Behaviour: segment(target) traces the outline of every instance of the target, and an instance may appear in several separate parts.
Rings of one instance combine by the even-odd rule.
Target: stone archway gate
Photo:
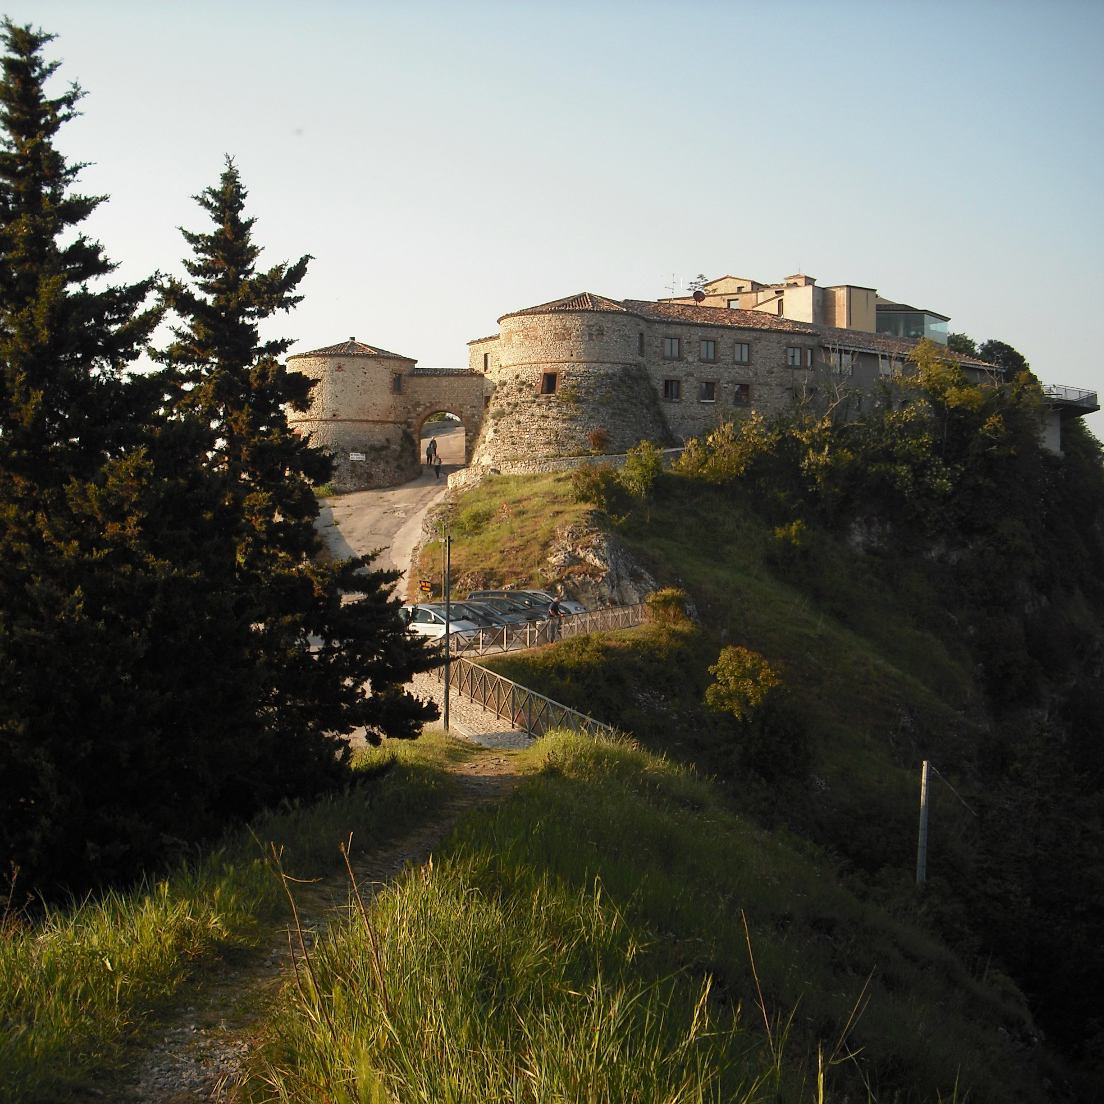
[[[308,412],[289,412],[289,425],[302,436],[308,436],[312,444],[327,451],[334,460],[333,484],[339,492],[398,485],[417,477],[421,470],[417,438],[426,419],[436,412],[448,412],[458,417],[465,431],[465,462],[470,459],[483,423],[487,382],[482,374],[465,369],[417,369],[415,360],[350,339],[346,342],[288,357],[288,370],[301,372],[315,381]]]

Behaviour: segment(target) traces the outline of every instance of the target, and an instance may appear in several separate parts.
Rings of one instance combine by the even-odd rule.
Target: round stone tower
[[[340,490],[347,491],[398,484],[418,476],[420,469],[417,442],[408,428],[404,398],[405,379],[415,368],[416,360],[370,346],[351,338],[345,342],[288,357],[287,369],[304,373],[315,381],[309,412],[289,412],[289,424],[298,434],[308,437],[312,445],[326,450],[334,460],[333,484]]]
[[[500,317],[499,336],[470,343],[473,370],[482,371],[494,385],[473,462],[488,465],[510,460],[535,460],[600,452],[623,453],[644,439],[665,445],[670,435],[653,385],[645,368],[645,320],[615,301],[588,293],[580,294]]]

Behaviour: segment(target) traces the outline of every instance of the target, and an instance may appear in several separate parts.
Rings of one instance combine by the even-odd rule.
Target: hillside
[[[588,496],[595,504],[587,522],[629,553],[661,586],[685,592],[686,620],[641,631],[566,642],[547,652],[491,662],[502,673],[623,728],[652,751],[715,776],[735,811],[811,852],[858,897],[940,940],[971,979],[1021,997],[1025,1020],[1008,1045],[1041,1069],[1068,1060],[1077,1068],[1048,1076],[1088,1099],[1101,1046],[1097,996],[1104,974],[1099,909],[1104,900],[1101,872],[1100,645],[1104,486],[1098,443],[1073,425],[1063,459],[1043,454],[1030,431],[1030,393],[997,399],[942,387],[921,418],[914,411],[856,428],[812,422],[720,432],[687,452],[680,470],[650,477],[634,488],[599,467],[558,481],[563,500]],[[746,648],[780,675],[782,686],[759,716],[740,719],[704,704],[722,648]],[[927,884],[915,886],[919,780],[922,761],[933,763]],[[549,582],[545,549],[517,548],[513,575],[503,567],[498,582]],[[501,496],[501,517],[525,508],[524,483],[484,485],[483,497]],[[466,549],[482,530],[469,524],[452,545],[455,575],[481,570]],[[836,918],[822,932],[825,954],[840,954]],[[545,476],[540,505],[548,515],[559,509]]]

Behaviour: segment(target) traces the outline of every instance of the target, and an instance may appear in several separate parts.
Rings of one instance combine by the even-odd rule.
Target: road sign
[[[420,584],[419,584],[421,592],[428,594],[432,593],[432,582],[428,580],[420,580]]]

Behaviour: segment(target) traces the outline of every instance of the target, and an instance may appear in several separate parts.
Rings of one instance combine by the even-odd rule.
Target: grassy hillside
[[[318,947],[304,992],[289,991],[285,1010],[270,1026],[271,1043],[255,1071],[255,1099],[453,1101],[814,1101],[823,1099],[1029,1101],[1047,1097],[1021,1042],[1032,1029],[1022,1001],[1004,978],[977,976],[912,921],[856,897],[822,857],[785,833],[767,831],[737,813],[716,786],[676,763],[629,744],[600,742],[554,733],[521,757],[534,776],[505,801],[468,818],[434,862],[377,898],[364,916]]]
[[[1041,794],[1013,787],[1021,761],[1037,760],[1030,724],[1020,712],[1013,723],[994,714],[992,696],[978,676],[977,643],[964,628],[962,606],[951,602],[946,569],[923,555],[865,547],[814,522],[779,523],[747,496],[708,482],[672,473],[659,478],[646,498],[622,496],[591,520],[607,527],[665,585],[685,590],[691,616],[682,624],[566,641],[544,652],[490,660],[494,669],[628,731],[650,750],[713,775],[733,810],[751,817],[764,829],[811,847],[823,874],[838,876],[863,905],[876,905],[952,952],[963,977],[994,986],[1017,1002],[1024,1019],[1008,1033],[1009,1053],[1049,1066],[1047,1035],[1026,1012],[1030,1004],[1054,1015],[1060,1048],[1092,1067],[1091,1053],[1061,1037],[1063,998],[1071,1002],[1067,1021],[1093,1032],[1081,1011],[1092,999],[1074,979],[1040,974],[1062,960],[1063,932],[1029,924],[1038,914],[1024,896],[1049,876],[1058,899],[1090,902],[1093,892],[1071,882],[1070,859],[1057,841],[1068,829],[1047,823],[1038,808]],[[766,658],[781,674],[787,700],[782,723],[757,730],[707,708],[703,700],[722,647],[738,644]],[[933,762],[927,886],[918,892],[915,880],[920,765]],[[480,491],[512,513],[528,496],[523,482],[491,482]],[[1080,848],[1092,841],[1099,804],[1064,806],[1063,817],[1086,815]],[[1042,821],[1026,826],[1005,820],[1020,802],[1033,805]],[[454,572],[474,569],[463,534],[453,544]],[[539,547],[522,551],[518,572],[542,558]],[[875,964],[881,956],[857,926],[857,941]],[[1076,930],[1081,948],[1091,939],[1091,918]],[[541,505],[546,511],[557,488],[541,485]],[[1011,974],[1028,987],[1030,1002],[1018,995]],[[967,1063],[968,1053],[946,1039],[957,1061]],[[830,933],[821,947],[829,956],[838,950]],[[1020,833],[1033,835],[1029,852],[1019,848]],[[1079,967],[1090,973],[1095,964],[1079,954]],[[1018,956],[1013,931],[1024,940]],[[509,582],[508,566],[497,577]]]

